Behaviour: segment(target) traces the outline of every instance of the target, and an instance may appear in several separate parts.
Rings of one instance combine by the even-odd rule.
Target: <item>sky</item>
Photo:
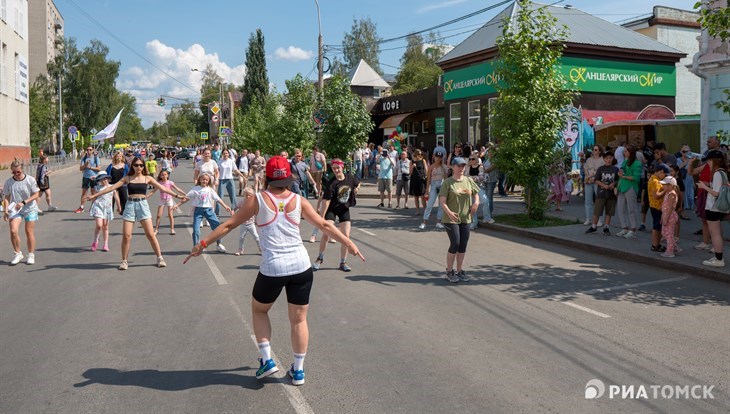
[[[150,127],[154,121],[163,121],[172,104],[182,102],[173,98],[198,100],[203,75],[190,69],[205,69],[208,64],[228,83],[243,84],[245,69],[245,52],[250,34],[260,28],[264,34],[269,82],[281,92],[285,90],[285,81],[299,73],[312,80],[316,80],[317,40],[318,34],[317,7],[314,0],[216,1],[166,0],[53,0],[64,20],[64,30],[66,38],[75,38],[79,48],[83,49],[95,38],[109,47],[108,59],[119,61],[121,65],[117,88],[136,97],[138,114],[144,127]],[[355,19],[370,18],[377,26],[378,34],[383,38],[397,37],[428,28],[469,14],[501,2],[494,0],[319,0],[322,33],[325,45],[339,45]],[[612,22],[616,22],[651,13],[654,4],[692,11],[695,0],[551,0],[548,4],[568,5]],[[439,29],[445,43],[456,45],[505,8],[507,4]],[[406,42],[402,40],[382,45],[380,63],[385,73],[397,73]],[[171,97],[164,108],[155,104],[160,95]],[[331,60],[334,52],[325,52]]]

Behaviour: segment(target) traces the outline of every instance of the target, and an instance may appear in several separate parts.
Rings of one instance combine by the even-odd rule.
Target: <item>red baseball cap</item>
[[[294,180],[294,177],[291,172],[290,162],[284,156],[273,156],[267,161],[266,168],[266,174],[267,184],[276,187],[286,187],[292,184]]]

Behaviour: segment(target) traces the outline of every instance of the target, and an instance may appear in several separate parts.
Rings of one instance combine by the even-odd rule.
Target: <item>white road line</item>
[[[632,284],[628,284],[605,288],[600,288],[590,290],[577,293],[587,295],[598,293],[627,289],[644,286],[666,283],[669,283],[684,280],[689,278],[689,276],[683,276],[674,278],[645,282]]]
[[[271,352],[271,356],[277,365],[282,368],[279,373],[274,375],[279,381],[278,382],[283,386],[290,403],[297,414],[313,414],[314,412],[299,389],[297,387],[290,385],[286,379],[286,371],[288,368],[282,364],[272,349]],[[249,333],[254,345],[258,346],[257,341],[252,329],[245,319],[242,312],[231,296],[229,300],[232,306],[236,311],[245,328]]]
[[[572,307],[589,313],[603,318],[610,318],[610,316],[606,314],[599,312],[596,311],[586,307],[581,306],[571,302],[564,301],[560,303],[564,304]]]
[[[228,283],[212,259],[208,254],[204,252],[201,256],[208,266],[216,280],[219,285],[227,285]],[[191,227],[187,227],[191,235],[193,231]]]
[[[358,230],[360,230],[362,232],[371,236],[375,236],[377,235],[369,231],[362,229],[359,228]]]

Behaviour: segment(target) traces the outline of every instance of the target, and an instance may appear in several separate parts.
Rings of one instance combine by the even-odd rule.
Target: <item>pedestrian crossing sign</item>
[[[201,140],[207,140],[209,136],[208,132],[201,132],[200,134]]]

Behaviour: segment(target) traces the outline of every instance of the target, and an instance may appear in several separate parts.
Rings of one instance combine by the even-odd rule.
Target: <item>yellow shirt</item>
[[[153,175],[156,173],[157,163],[155,160],[149,160],[147,161],[146,162],[146,168],[148,172],[148,174]]]
[[[648,195],[650,207],[661,211],[663,201],[663,197],[656,197],[656,192],[660,190],[662,186],[657,178],[653,175],[649,178],[648,187]]]

